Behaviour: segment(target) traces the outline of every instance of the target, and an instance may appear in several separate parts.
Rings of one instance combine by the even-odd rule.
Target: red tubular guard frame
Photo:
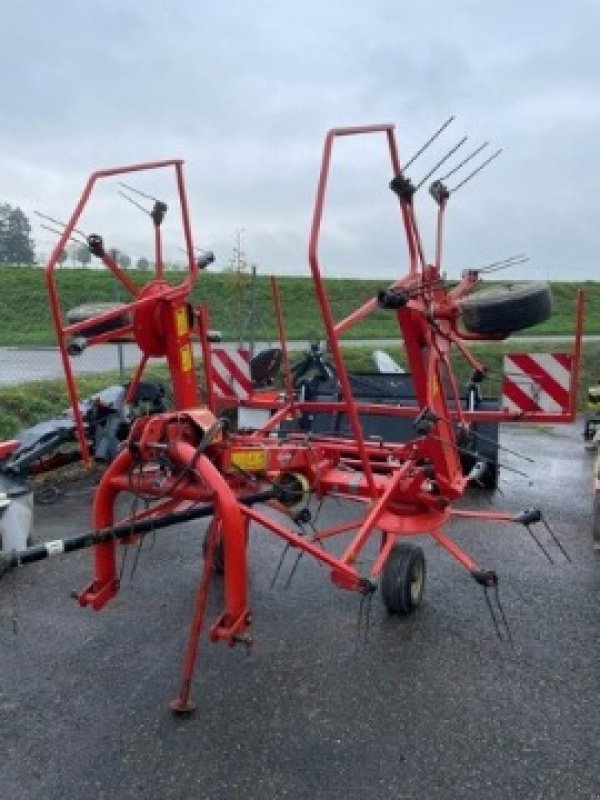
[[[56,270],[59,259],[80,218],[98,180],[136,172],[168,168],[174,168],[175,172],[187,254],[189,274],[179,286],[164,290],[163,294],[172,298],[187,297],[193,286],[198,270],[194,257],[191,228],[183,175],[183,161],[179,159],[148,162],[96,171],[89,178],[77,204],[52,253],[45,269],[46,282],[52,316],[71,403],[83,460],[87,465],[91,462],[79,402],[79,396],[67,346],[67,337],[85,328],[89,321],[66,326],[63,322],[58,293]],[[102,260],[120,282],[136,298],[128,306],[133,310],[151,305],[157,298],[140,298],[141,291],[133,284],[129,277],[109,255],[105,254]],[[162,277],[162,262],[160,246],[160,233],[157,226],[156,231],[157,254],[155,272],[157,281]],[[122,315],[123,309],[96,316],[95,321],[102,322]],[[114,337],[121,331],[113,331],[107,335],[96,337],[89,343],[98,343]],[[145,361],[136,375],[137,381],[141,376]],[[180,391],[185,392],[187,388],[179,387]]]

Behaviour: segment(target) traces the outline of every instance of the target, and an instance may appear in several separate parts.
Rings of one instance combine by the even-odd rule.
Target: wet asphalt
[[[303,558],[288,589],[282,588],[294,560],[289,554],[276,588],[269,587],[283,546],[265,533],[253,530],[250,546],[250,586],[255,644],[251,655],[203,640],[194,685],[197,713],[186,719],[172,717],[167,702],[176,693],[193,597],[200,571],[203,522],[158,533],[153,547],[147,538],[134,577],[125,572],[124,587],[115,602],[99,613],[79,609],[68,593],[89,580],[89,552],[66,556],[16,571],[0,582],[0,798],[24,800],[166,798],[225,800],[241,798],[541,798],[600,799],[600,555],[591,548],[591,458],[583,449],[579,426],[504,429],[501,443],[536,458],[533,466],[505,453],[504,463],[529,472],[528,480],[505,470],[492,506],[516,511],[539,504],[573,560],[569,564],[543,530],[539,534],[555,562],[551,565],[525,531],[518,526],[455,522],[449,533],[484,567],[499,572],[501,598],[515,645],[497,639],[480,587],[433,542],[422,537],[428,565],[427,593],[419,610],[409,618],[389,618],[375,595],[368,631],[357,637],[358,597],[335,589],[323,567]],[[36,507],[36,538],[54,538],[87,529],[92,489],[74,483],[56,504]],[[331,500],[324,509],[322,521],[341,519],[348,511]],[[490,500],[473,492],[463,502],[471,507],[490,508]],[[209,618],[220,612],[221,588],[213,584]]]

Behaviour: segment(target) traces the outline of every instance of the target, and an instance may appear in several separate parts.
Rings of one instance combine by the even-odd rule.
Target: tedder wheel
[[[492,289],[473,294],[463,301],[461,313],[464,326],[468,332],[479,334],[496,334],[507,335],[545,321],[550,317],[552,308],[552,297],[549,285],[545,282],[527,282]]]
[[[383,570],[381,585],[382,600],[388,612],[392,614],[407,615],[411,613],[420,605],[425,587],[426,571],[426,564],[423,551],[420,547],[410,544],[403,543],[398,545],[392,550]]]
[[[67,320],[69,324],[79,323],[108,312],[121,308],[126,309],[127,305],[117,302],[99,302],[80,305],[70,310],[67,314]],[[90,326],[81,330],[80,335],[89,337],[109,332],[131,324],[131,318],[128,311],[124,311],[123,315],[114,318],[103,323],[90,324]]]

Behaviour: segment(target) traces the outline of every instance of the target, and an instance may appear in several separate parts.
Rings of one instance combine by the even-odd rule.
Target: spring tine
[[[206,254],[210,252],[209,250],[195,246],[194,245],[193,250],[196,252],[202,254]],[[184,248],[180,246],[178,246],[178,250],[187,255],[188,251]]]
[[[484,595],[490,616],[492,620],[495,630],[497,637],[501,642],[503,639],[496,615],[493,608],[488,592],[488,587],[483,588]]]
[[[128,190],[140,196],[153,201],[154,202],[159,202],[158,199],[153,196],[143,192],[140,190],[132,186],[119,181],[118,184]]]
[[[464,185],[479,173],[502,153],[502,149],[499,149],[486,160],[478,167],[452,189],[450,191],[454,193],[464,186]]]
[[[304,554],[304,551],[301,551],[297,556],[289,575],[284,586],[285,591],[290,587],[292,580],[299,565],[301,559]]]
[[[130,203],[147,215],[151,215],[149,211],[136,201],[125,193],[118,189],[118,194],[124,198]]]
[[[500,601],[499,590],[498,584],[496,582],[495,589],[495,597],[497,608],[507,634],[507,637],[512,649],[514,650],[514,644],[512,635],[510,627],[502,605]]]
[[[475,270],[479,273],[484,273],[491,272],[526,262],[530,260],[529,256],[524,253],[488,264]]]
[[[60,236],[62,232],[51,227],[47,225],[40,223],[40,227],[53,233]],[[69,240],[77,244],[87,245],[87,240],[78,239],[72,236],[68,236]]]
[[[540,549],[547,558],[550,564],[554,565],[555,563],[550,554],[543,545],[541,541],[537,537],[530,526],[526,524],[525,528],[530,536]]]
[[[440,159],[437,163],[422,179],[415,187],[415,192],[433,175],[442,164],[446,162],[448,158],[452,155],[467,141],[467,137],[465,136],[452,148]]]
[[[54,224],[58,225],[63,228],[67,228],[66,224],[60,221],[53,218],[48,215],[38,211],[34,210],[34,214],[41,218],[51,222]],[[77,233],[84,237],[87,242],[87,235],[83,232],[77,228],[73,228],[73,232]]]
[[[497,446],[499,450],[502,450],[530,463],[535,463],[535,459],[531,458],[503,445],[498,444]],[[476,431],[471,431],[471,434],[481,441],[487,442],[492,444],[496,444],[495,440],[492,439],[481,434]]]
[[[283,549],[278,563],[274,574],[269,587],[271,589],[273,589],[280,573],[284,562],[285,557],[287,553],[290,548],[290,544],[286,543],[285,547]]]
[[[454,116],[450,116],[446,121],[431,137],[403,166],[402,169],[404,171],[429,147],[455,118]]]
[[[123,547],[123,550],[121,558],[121,562],[119,572],[119,583],[121,583],[123,578],[124,571],[127,558],[129,551],[129,546],[128,544]]]
[[[474,268],[479,272],[494,268],[498,266],[516,261],[528,257],[525,253],[519,254],[492,262],[481,267]]]
[[[483,271],[487,274],[510,268],[530,261],[530,257],[524,257],[524,258],[510,262],[491,268],[485,270]]]
[[[551,529],[544,516],[542,514],[541,521],[542,523],[558,548],[559,548],[569,563],[573,563],[568,553],[553,530]]]
[[[485,142],[477,148],[475,150],[456,166],[444,175],[437,179],[443,182],[458,171],[489,145],[489,142]]]

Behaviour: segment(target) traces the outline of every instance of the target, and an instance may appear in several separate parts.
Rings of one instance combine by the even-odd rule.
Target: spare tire
[[[545,282],[525,282],[494,288],[480,292],[468,297],[462,302],[461,315],[464,326],[468,332],[480,334],[497,334],[506,335],[527,328],[545,321],[550,317],[552,309],[552,297],[549,284]]]
[[[73,324],[86,321],[105,313],[121,308],[126,309],[127,307],[124,303],[116,302],[99,302],[80,305],[70,310],[67,314],[67,320],[69,324]],[[131,324],[131,318],[129,312],[125,313],[107,321],[100,323],[93,323],[81,330],[78,335],[88,337],[98,335],[116,330]]]

